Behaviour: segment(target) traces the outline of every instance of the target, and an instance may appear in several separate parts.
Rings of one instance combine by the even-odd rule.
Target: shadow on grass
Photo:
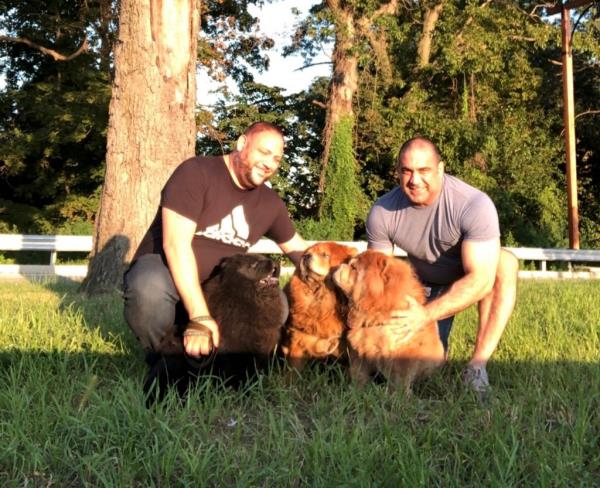
[[[525,362],[521,361],[509,362],[490,361],[488,371],[492,388],[492,397],[503,401],[522,400],[542,401],[551,395],[567,400],[585,397],[594,400],[600,410],[600,368],[598,363],[586,363],[571,361]],[[60,390],[66,382],[87,381],[91,374],[111,382],[124,377],[132,379],[141,387],[147,372],[142,353],[137,350],[116,353],[48,351],[41,352],[13,349],[0,351],[0,372],[17,371],[34,382],[42,381]],[[290,395],[299,398],[320,395],[330,396],[335,393],[349,390],[388,396],[404,396],[403,391],[396,391],[385,379],[379,378],[362,388],[356,387],[348,378],[346,369],[340,365],[307,367],[301,374],[289,368],[279,360],[274,360],[267,372],[233,389],[237,391],[252,389],[252,384],[256,382],[288,391]],[[408,400],[441,402],[454,400],[471,393],[464,388],[460,379],[465,361],[451,360],[430,377],[414,383],[412,396]],[[222,385],[222,380],[204,375],[198,381],[212,381],[214,386]]]
[[[591,354],[586,347],[587,362],[576,360],[580,349],[576,344],[594,344],[595,328],[577,324],[574,319],[565,314],[563,319],[569,323],[568,334],[559,332],[551,339],[557,341],[556,347],[567,342],[573,346],[561,349],[574,360],[547,359],[517,360],[505,359],[511,352],[504,351],[504,359],[492,359],[487,368],[494,394],[502,398],[536,397],[541,400],[546,392],[571,397],[579,395],[594,395],[597,402],[600,389],[600,363],[598,354]],[[87,364],[95,364],[107,370],[98,374],[109,376],[117,370],[131,371],[142,383],[146,372],[144,357],[137,340],[124,321],[122,297],[117,293],[88,296],[79,292],[79,283],[66,280],[52,280],[42,285],[60,298],[59,309],[65,316],[65,321],[71,322],[70,314],[80,315],[81,320],[74,320],[73,324],[82,324],[89,330],[98,334],[102,340],[119,346],[112,349],[125,352],[116,355],[95,353],[92,346],[82,345],[90,349],[81,353],[55,352],[41,355],[44,359],[38,363],[38,369],[44,370],[47,364],[69,364],[70,375]],[[442,401],[465,393],[460,381],[461,372],[465,365],[468,346],[456,348],[457,352],[441,370],[430,379],[417,383],[414,388],[414,397]],[[530,324],[531,339],[523,337],[516,326],[510,329],[503,340],[508,351],[516,350],[515,341],[530,340],[530,355],[545,359],[549,354],[560,355],[542,334],[547,330],[546,321],[556,320],[553,316],[540,318],[541,324],[532,324],[538,317],[532,312],[516,310],[523,315],[519,320]],[[294,373],[284,375],[293,380],[286,387],[294,387],[310,395],[319,390],[346,388],[348,384],[340,367],[336,366],[332,368],[311,368],[300,375]],[[13,358],[33,357],[28,363],[35,362],[36,353],[12,350],[0,353],[2,365],[19,363]],[[453,332],[454,340],[469,344],[474,340],[464,333],[467,324],[459,323]],[[366,388],[375,391],[391,391],[385,381],[378,381]],[[590,298],[577,287],[571,292],[577,297]],[[523,302],[540,300],[537,294],[533,294]],[[456,319],[473,322],[474,318],[466,319],[462,313]],[[566,303],[573,298],[569,295],[563,299]],[[549,329],[556,331],[560,324]],[[558,299],[549,294],[553,302]],[[275,374],[273,380],[278,381]]]

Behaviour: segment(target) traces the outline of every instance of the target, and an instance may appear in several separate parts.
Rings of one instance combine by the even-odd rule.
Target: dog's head
[[[300,261],[299,270],[300,277],[305,281],[309,279],[320,281],[324,281],[329,273],[351,257],[356,255],[358,251],[355,248],[333,242],[326,241],[317,243],[308,248],[303,254]]]
[[[396,258],[371,250],[360,254],[345,263],[340,265],[333,275],[333,281],[344,293],[348,298],[354,312],[361,312],[367,314],[384,314],[397,309],[407,308],[406,296],[410,295],[422,304],[425,300],[424,291],[409,264]]]
[[[223,258],[218,265],[213,271],[211,278],[218,278],[233,283],[251,282],[262,288],[263,287],[279,286],[280,264],[262,255],[256,254],[237,254]]]

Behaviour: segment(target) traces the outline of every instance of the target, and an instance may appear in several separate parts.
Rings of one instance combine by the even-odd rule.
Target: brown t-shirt
[[[263,236],[268,237],[277,243],[282,243],[291,239],[295,232],[285,204],[276,192],[265,185],[249,190],[242,190],[235,185],[226,167],[223,156],[213,157],[194,157],[183,162],[174,172],[167,182],[161,194],[160,207],[154,220],[139,246],[135,258],[150,253],[161,254],[166,263],[162,246],[162,229],[161,208],[165,207],[196,222],[196,234],[193,239],[192,246],[198,265],[201,280],[205,280],[223,257],[245,252]]]

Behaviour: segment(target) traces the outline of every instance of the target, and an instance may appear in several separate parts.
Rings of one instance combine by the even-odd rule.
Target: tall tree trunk
[[[336,38],[333,55],[333,75],[330,85],[323,139],[323,152],[319,185],[320,199],[318,216],[321,221],[329,220],[340,229],[339,236],[330,236],[337,238],[351,238],[356,216],[360,213],[363,200],[357,173],[353,142],[355,118],[353,102],[359,83],[358,51],[361,39],[367,40],[375,54],[377,63],[386,77],[392,75],[387,50],[386,40],[374,23],[383,15],[396,15],[399,7],[398,0],[389,0],[370,13],[363,12],[360,1],[325,0],[334,17]],[[336,177],[344,181],[336,181]],[[333,177],[334,181],[327,180]],[[332,146],[336,146],[332,152]]]
[[[119,36],[115,52],[115,74],[109,112],[109,122],[107,138],[106,172],[100,205],[95,224],[94,242],[88,274],[81,288],[88,293],[98,293],[120,288],[124,271],[157,210],[162,186],[176,165],[194,154],[196,129],[194,112],[195,104],[195,74],[199,12],[197,0],[121,0],[119,23]]]
[[[355,42],[355,27],[351,12],[346,11],[339,7],[339,1],[327,1],[336,18],[336,39],[333,54],[333,71],[327,106],[325,127],[323,137],[324,150],[322,156],[321,172],[319,184],[319,192],[324,192],[326,170],[329,160],[331,141],[337,122],[342,118],[348,117],[353,119],[354,115],[352,101],[358,87],[358,61],[357,54],[352,54],[352,48]]]

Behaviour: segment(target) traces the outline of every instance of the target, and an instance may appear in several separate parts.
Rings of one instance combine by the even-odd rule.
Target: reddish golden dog
[[[334,282],[342,289],[349,299],[347,322],[349,327],[347,336],[351,378],[361,385],[365,384],[375,372],[381,372],[394,387],[401,387],[410,394],[412,384],[415,379],[429,374],[444,363],[445,357],[444,349],[440,339],[436,322],[431,322],[418,330],[410,337],[404,335],[399,327],[380,326],[390,320],[392,311],[408,308],[407,296],[412,296],[418,303],[425,303],[425,294],[424,289],[408,263],[375,251],[367,251],[349,260],[348,264],[342,264],[333,275]]]
[[[345,297],[334,284],[331,277],[332,272],[342,263],[357,254],[357,249],[333,242],[320,242],[309,247],[303,255],[298,268],[285,288],[289,303],[290,312],[286,325],[282,349],[290,365],[298,370],[302,369],[310,359],[332,356],[338,358],[345,355],[344,333],[346,329],[345,320]]]

